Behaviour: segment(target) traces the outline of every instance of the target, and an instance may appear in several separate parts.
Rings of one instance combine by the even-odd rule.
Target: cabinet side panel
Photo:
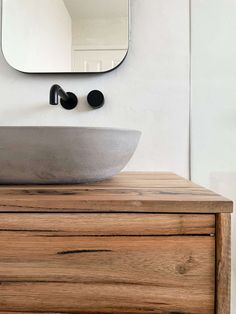
[[[217,214],[216,217],[216,314],[230,314],[230,286],[231,282],[230,278],[231,274],[230,270],[231,268],[231,218],[230,214]]]

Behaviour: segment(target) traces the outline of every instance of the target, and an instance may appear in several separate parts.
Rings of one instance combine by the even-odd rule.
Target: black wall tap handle
[[[89,104],[93,109],[97,109],[102,107],[104,105],[105,101],[105,100],[104,96],[102,92],[98,90],[94,90],[90,92],[87,97],[87,100]]]

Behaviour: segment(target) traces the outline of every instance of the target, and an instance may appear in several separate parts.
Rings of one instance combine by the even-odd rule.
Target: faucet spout
[[[69,100],[69,96],[62,88],[62,87],[56,84],[55,84],[51,87],[50,92],[50,97],[49,101],[51,105],[58,105],[59,101],[59,95],[64,101],[68,101]]]
[[[68,110],[74,109],[77,105],[78,103],[78,99],[76,95],[70,92],[65,92],[60,85],[56,84],[55,84],[51,87],[49,97],[49,103],[52,105],[58,105],[59,103],[59,96],[60,98],[60,102],[63,108],[67,109]]]

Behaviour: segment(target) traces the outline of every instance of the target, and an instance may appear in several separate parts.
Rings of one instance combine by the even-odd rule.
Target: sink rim
[[[0,129],[5,128],[12,128],[27,129],[31,129],[29,128],[36,129],[57,129],[55,128],[64,129],[84,129],[102,131],[113,131],[132,132],[136,132],[140,134],[142,134],[142,132],[140,130],[134,129],[121,128],[111,127],[100,127],[74,126],[0,126]]]

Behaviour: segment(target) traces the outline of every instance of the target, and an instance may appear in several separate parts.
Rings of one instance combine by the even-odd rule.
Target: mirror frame
[[[45,75],[43,74],[50,75],[63,75],[61,74],[70,75],[79,75],[77,74],[84,75],[103,74],[111,72],[115,70],[123,64],[129,52],[130,47],[131,27],[131,0],[127,0],[128,4],[128,46],[127,51],[124,57],[118,65],[113,68],[110,69],[105,71],[95,72],[27,72],[16,68],[10,64],[5,55],[3,49],[3,9],[4,11],[3,4],[3,0],[0,0],[1,4],[1,49],[2,55],[8,66],[13,69],[21,73],[26,74],[38,74]]]

